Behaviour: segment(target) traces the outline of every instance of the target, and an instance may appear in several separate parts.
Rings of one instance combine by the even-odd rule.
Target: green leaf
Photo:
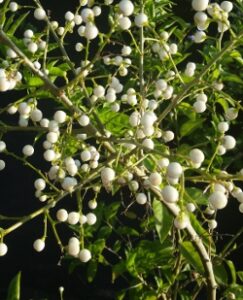
[[[204,119],[197,119],[195,120],[189,120],[181,125],[180,130],[180,136],[183,137],[184,137],[190,134],[198,128],[202,126],[202,124],[204,121]]]
[[[121,203],[117,201],[118,202],[114,202],[108,206],[106,208],[104,212],[105,219],[108,220],[113,219],[117,214],[118,210],[120,207]]]
[[[140,235],[138,231],[131,227],[125,226],[121,226],[123,227],[119,227],[116,232],[119,234],[124,235],[135,236],[139,237],[137,236],[141,236]]]
[[[208,203],[208,198],[201,192],[203,191],[199,189],[194,187],[189,187],[185,189],[184,200],[188,202],[191,202],[196,203],[200,205],[207,205]]]
[[[128,255],[127,263],[129,267],[128,271],[129,271],[131,275],[136,276],[136,273],[144,273],[154,269],[159,266],[163,267],[168,266],[169,261],[172,257],[173,249],[168,243],[162,246],[160,241],[152,241],[142,240],[137,247],[131,250]]]
[[[225,113],[229,107],[228,102],[223,98],[219,98],[215,101],[220,104],[224,110]]]
[[[243,271],[238,271],[237,274],[238,278],[239,276],[240,281],[242,281],[243,283]]]
[[[92,248],[91,251],[93,255],[93,256],[97,256],[101,254],[105,246],[105,239],[98,239],[92,244]]]
[[[43,80],[36,76],[32,76],[34,77],[31,77],[27,79],[26,79],[28,87],[39,87],[44,85],[44,84]]]
[[[65,77],[67,75],[66,71],[65,71],[58,67],[48,67],[49,75],[59,76],[61,77]]]
[[[153,206],[152,204],[155,220],[155,225],[161,244],[165,240],[172,226],[173,222],[173,218],[166,207],[159,201],[155,199],[153,201]]]
[[[198,253],[195,249],[192,243],[188,241],[185,241],[180,244],[181,253],[189,264],[193,266],[194,269],[198,272],[202,274],[204,273],[204,268],[200,257]]]
[[[232,284],[235,284],[236,282],[236,272],[234,264],[231,260],[226,260],[226,263],[230,271],[231,276],[232,280]]]
[[[145,292],[143,298],[143,300],[157,300],[158,299],[156,293],[157,292],[151,291],[147,292]]]
[[[117,278],[122,274],[125,272],[126,272],[126,263],[125,261],[121,261],[120,263],[113,265],[112,270],[112,282],[113,284],[116,279]]]
[[[98,266],[97,262],[93,260],[91,260],[88,265],[87,272],[87,279],[90,284],[94,279],[97,272]]]
[[[119,113],[114,112],[112,111],[108,108],[102,108],[102,110],[100,110],[97,112],[100,119],[106,128],[108,130],[114,134],[115,135],[119,135],[123,133],[126,129],[130,128],[129,121],[129,116],[124,113],[119,112]]]
[[[221,265],[214,265],[213,269],[214,269],[215,278],[217,282],[219,285],[223,285],[224,286],[228,284],[228,275],[226,270],[223,264],[219,264]]]
[[[10,35],[14,35],[19,26],[22,24],[29,14],[31,12],[27,12],[27,13],[20,15],[20,17],[11,24],[13,24],[7,32]]]
[[[7,299],[5,300],[20,300],[20,292],[21,276],[21,272],[19,272],[11,281],[8,290]]]
[[[225,81],[233,82],[237,83],[241,85],[243,85],[243,80],[238,76],[234,74],[228,74],[223,76],[222,75],[222,80]]]
[[[108,238],[112,231],[112,228],[108,226],[104,225],[106,226],[104,226],[99,229],[98,236],[100,238]]]
[[[126,262],[126,268],[129,273],[135,277],[139,276],[138,275],[138,273],[135,266],[135,261],[137,254],[136,252],[132,252],[134,253],[130,254]]]

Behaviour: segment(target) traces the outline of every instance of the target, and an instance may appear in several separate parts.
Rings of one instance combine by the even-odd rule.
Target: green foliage
[[[21,272],[19,272],[11,281],[9,286],[8,289],[7,299],[5,300],[20,300],[21,298],[21,294],[20,292],[21,288],[20,283],[21,285]]]

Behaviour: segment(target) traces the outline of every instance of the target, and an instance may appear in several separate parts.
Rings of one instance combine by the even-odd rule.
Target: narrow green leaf
[[[118,210],[120,207],[121,203],[117,201],[118,202],[114,202],[108,206],[106,208],[104,212],[105,219],[109,220],[114,218],[117,214]]]
[[[140,235],[138,231],[131,227],[125,226],[121,226],[123,227],[119,227],[116,232],[119,234],[124,235],[135,236],[139,237]]]
[[[97,272],[98,266],[97,262],[93,260],[91,260],[88,265],[87,272],[87,279],[90,284],[94,279]]]
[[[228,275],[226,270],[223,264],[219,264],[221,265],[216,265],[213,267],[216,280],[219,285],[223,285],[224,286],[228,284]]]
[[[172,226],[173,222],[173,218],[166,207],[159,201],[155,199],[153,201],[153,209],[155,220],[155,225],[161,244],[165,240]]]
[[[204,273],[204,268],[200,257],[198,253],[191,242],[187,241],[183,242],[180,245],[181,252],[184,257],[189,264],[198,272],[202,274]]]
[[[13,24],[10,28],[7,33],[10,35],[14,35],[19,26],[22,24],[29,14],[31,12],[28,12],[24,14],[21,14],[19,18],[12,23]]]
[[[181,137],[182,137],[186,136],[190,134],[198,128],[202,126],[202,124],[204,121],[204,119],[198,119],[194,120],[189,120],[181,125],[180,129],[180,133]]]
[[[226,260],[226,263],[230,271],[231,276],[232,280],[232,284],[235,284],[236,282],[236,272],[234,264],[231,260]]]
[[[219,98],[215,101],[220,104],[224,110],[224,112],[226,112],[229,106],[227,101],[223,98]]]
[[[49,68],[48,66],[49,75],[59,76],[61,77],[65,77],[67,75],[66,71],[65,71],[58,67],[51,67]]]
[[[27,79],[27,83],[28,87],[39,87],[44,85],[44,82],[39,77],[35,76],[31,77]]]
[[[21,276],[21,272],[19,272],[11,281],[8,289],[8,293],[7,298],[6,300],[20,300],[20,292]]]
[[[196,203],[200,205],[207,205],[208,203],[208,199],[202,192],[202,190],[194,187],[189,187],[185,189],[184,200],[188,202],[191,202]]]
[[[243,271],[239,271],[238,270],[237,275],[241,282],[243,282]]]
[[[92,247],[91,251],[93,255],[93,256],[101,254],[105,246],[105,239],[97,239],[92,245]]]

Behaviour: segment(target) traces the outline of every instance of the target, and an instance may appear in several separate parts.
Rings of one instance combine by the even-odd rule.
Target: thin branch
[[[188,84],[184,86],[183,90],[178,94],[164,110],[160,115],[158,118],[158,123],[162,123],[160,122],[169,114],[171,110],[175,108],[177,104],[178,104],[182,101],[183,97],[185,97],[190,90],[191,89],[199,83],[203,76],[207,74],[207,73],[214,64],[224,56],[227,52],[231,50],[234,45],[243,37],[243,32],[240,32],[240,34],[230,42],[213,58],[211,60],[202,70],[197,76],[197,77]]]
[[[187,224],[186,230],[188,234],[191,238],[195,247],[197,250],[202,260],[204,267],[206,275],[208,292],[208,300],[216,300],[216,293],[217,285],[214,274],[212,262],[202,241],[199,237],[197,233],[191,224]],[[170,203],[165,202],[160,192],[157,188],[151,186],[150,189],[156,196],[169,210],[174,216],[178,215],[180,211],[179,207],[176,204]]]

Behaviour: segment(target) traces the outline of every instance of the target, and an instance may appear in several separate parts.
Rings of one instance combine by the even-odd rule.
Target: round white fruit
[[[8,248],[6,244],[2,242],[0,242],[0,257],[6,255],[6,254],[8,250]]]
[[[32,145],[25,145],[22,150],[22,153],[26,156],[32,156],[34,153],[34,149]]]
[[[218,128],[219,132],[223,133],[229,130],[229,124],[226,122],[223,121],[218,124]]]
[[[171,186],[168,185],[166,186],[162,189],[162,193],[161,191],[164,201],[171,203],[175,203],[176,202],[179,200],[179,193],[176,188],[175,188]]]
[[[149,177],[149,180],[151,184],[155,186],[159,186],[162,182],[162,176],[157,172],[153,172],[155,173],[151,173]]]
[[[35,180],[34,185],[36,189],[36,190],[40,190],[41,191],[45,189],[46,185],[46,183],[44,179],[40,178],[39,178]]]
[[[229,135],[225,135],[223,138],[223,146],[224,146],[226,150],[230,150],[234,148],[235,148],[236,144],[236,141],[234,137]]]
[[[87,262],[92,258],[91,253],[88,249],[82,249],[79,253],[79,257],[80,261],[85,263]]]
[[[206,110],[206,106],[205,102],[201,101],[196,101],[195,103],[194,101],[193,107],[196,113],[202,113]]]
[[[108,167],[107,167],[103,169],[102,169],[101,173],[101,177],[102,181],[107,182],[113,181],[115,178],[115,171],[112,169]]]
[[[64,111],[60,110],[58,111],[56,111],[53,117],[54,119],[57,123],[64,123],[66,120],[67,115],[66,114]]]
[[[223,10],[228,13],[233,9],[233,5],[232,2],[228,1],[223,1],[220,5]]]
[[[189,218],[188,215],[184,213],[180,213],[174,220],[174,226],[178,229],[180,230],[185,229],[188,225],[190,221],[189,222]]]
[[[214,229],[217,227],[217,221],[215,220],[210,220],[209,219],[208,224],[209,229],[213,230]]]
[[[96,215],[93,213],[88,213],[86,216],[87,220],[87,224],[90,225],[94,225],[96,223],[97,219]]]
[[[59,209],[56,214],[56,217],[59,222],[66,222],[68,218],[68,213],[66,209]]]
[[[210,205],[216,210],[217,209],[221,209],[225,208],[228,202],[228,200],[225,194],[219,191],[215,191],[210,195],[208,200],[209,200]]]
[[[207,9],[209,2],[208,0],[193,0],[192,2],[192,6],[195,11],[203,11]]]
[[[67,220],[69,224],[74,225],[78,223],[80,218],[80,216],[78,212],[72,211],[74,212],[70,212],[68,215],[68,219]]]
[[[194,149],[189,152],[189,156],[192,162],[197,164],[201,164],[204,161],[205,157],[203,152],[199,149],[196,148]]]
[[[141,27],[142,27],[148,24],[148,18],[146,14],[142,13],[138,14],[135,18],[135,22],[136,26]]]
[[[179,178],[181,175],[183,171],[182,167],[179,163],[175,162],[171,162],[171,164],[170,162],[167,168],[167,176],[171,178]]]
[[[45,243],[44,240],[40,239],[36,239],[38,240],[35,240],[33,244],[33,248],[38,252],[39,252],[43,251],[45,247]]]
[[[136,202],[141,205],[142,205],[146,204],[147,200],[147,198],[146,194],[142,193],[138,193],[136,196]]]
[[[79,240],[75,237],[73,237],[69,239],[67,250],[69,255],[77,257],[76,256],[79,254],[80,250],[80,244]]]
[[[41,20],[45,19],[46,15],[45,11],[41,8],[37,8],[37,10],[36,8],[34,12],[34,16],[37,20]]]
[[[134,9],[134,6],[132,2],[128,0],[123,0],[119,3],[119,7],[121,11],[124,16],[129,16],[133,13]]]

